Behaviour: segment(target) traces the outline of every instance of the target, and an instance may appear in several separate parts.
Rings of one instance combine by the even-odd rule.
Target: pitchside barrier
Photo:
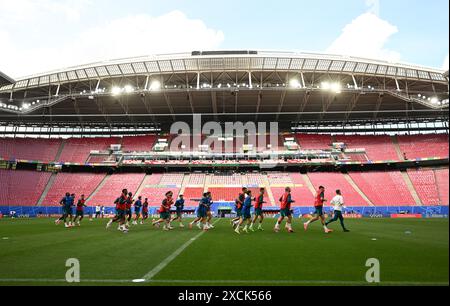
[[[406,218],[404,217],[415,218],[421,217],[426,218],[448,218],[449,206],[393,206],[391,207],[348,207],[345,211],[348,218]],[[0,214],[4,217],[9,217],[11,212],[14,212],[15,217],[19,218],[28,217],[54,217],[59,216],[63,213],[61,207],[33,207],[11,206],[0,206]],[[226,217],[235,216],[235,210],[234,203],[230,202],[216,202],[212,207],[215,216],[224,216]],[[308,216],[314,212],[313,207],[294,207],[292,210],[295,217]],[[269,206],[264,208],[264,212],[267,217],[277,217],[279,214],[279,208]],[[185,217],[195,216],[197,207],[185,207]],[[90,215],[95,216],[95,207],[88,207],[84,210],[86,218]],[[115,213],[114,207],[105,207],[104,215],[111,215]],[[158,215],[158,207],[149,207],[149,215]],[[331,207],[325,207],[325,212],[330,213]],[[72,210],[75,214],[75,209]]]

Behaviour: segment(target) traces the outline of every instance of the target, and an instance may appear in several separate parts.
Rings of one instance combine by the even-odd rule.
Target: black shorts
[[[315,207],[315,212],[314,214],[318,216],[319,216],[319,217],[324,215],[323,212],[323,207],[321,206],[317,207]]]
[[[76,216],[79,217],[83,217],[84,215],[84,211],[76,211]]]

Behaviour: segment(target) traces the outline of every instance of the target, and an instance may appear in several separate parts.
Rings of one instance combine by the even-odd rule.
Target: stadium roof
[[[0,87],[4,86],[5,85],[10,85],[15,83],[15,80],[14,80],[5,74],[0,71]]]
[[[218,121],[272,121],[295,122],[300,120],[323,121],[373,120],[379,118],[423,118],[448,116],[448,78],[443,70],[404,64],[395,64],[382,61],[326,54],[278,52],[239,51],[214,51],[183,54],[162,55],[110,61],[69,68],[19,79],[14,83],[0,88],[0,120],[4,122],[84,122],[103,122],[108,124],[153,122],[162,123],[183,120],[195,113],[202,113],[208,119]]]

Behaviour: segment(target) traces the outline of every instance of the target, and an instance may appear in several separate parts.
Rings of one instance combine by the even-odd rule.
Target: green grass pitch
[[[132,227],[129,234],[120,233],[114,228],[105,231],[106,220],[85,220],[80,228],[66,229],[62,226],[55,226],[52,219],[20,219],[12,220],[2,219],[0,223],[0,286],[11,285],[65,285],[66,263],[67,258],[76,258],[80,261],[81,285],[133,285],[132,280],[141,279],[147,275],[147,282],[136,285],[224,285],[229,286],[264,285],[367,285],[365,276],[368,269],[365,265],[368,258],[375,258],[380,261],[381,275],[381,285],[449,285],[449,219],[398,220],[390,219],[346,220],[351,233],[343,233],[338,223],[331,227],[336,230],[333,234],[325,235],[318,224],[313,224],[308,232],[304,232],[301,220],[295,220],[294,226],[295,234],[284,232],[274,233],[272,229],[275,221],[267,218],[264,232],[238,235],[234,233],[227,219],[216,220],[216,229],[202,234],[199,230],[177,229],[169,233],[152,228],[149,224]]]

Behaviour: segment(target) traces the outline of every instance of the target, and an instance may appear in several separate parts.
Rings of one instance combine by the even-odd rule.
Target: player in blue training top
[[[176,217],[174,217],[171,221],[171,222],[178,221],[180,222],[180,228],[184,228],[184,224],[182,222],[182,217],[184,209],[185,202],[184,197],[183,195],[179,195],[179,197],[177,201],[176,201],[174,205],[176,208]]]
[[[133,225],[138,225],[138,222],[141,216],[141,210],[143,206],[142,200],[142,196],[140,196],[139,195],[138,200],[135,201],[134,206],[135,218],[133,222]]]
[[[240,226],[245,222],[247,222],[243,230],[244,232],[248,233],[248,228],[250,227],[252,220],[251,216],[252,198],[252,194],[251,190],[247,190],[245,194],[245,197],[242,208],[242,215],[239,223],[236,227],[235,232],[240,235]]]
[[[75,196],[70,194],[71,193],[66,193],[65,197],[63,197],[59,204],[62,206],[62,217],[55,221],[55,224],[58,225],[63,221],[64,221],[65,227],[68,228],[73,226],[72,221],[73,216],[72,213],[72,207],[74,204],[74,200]],[[67,222],[67,219],[70,215],[70,220],[71,221]]]

